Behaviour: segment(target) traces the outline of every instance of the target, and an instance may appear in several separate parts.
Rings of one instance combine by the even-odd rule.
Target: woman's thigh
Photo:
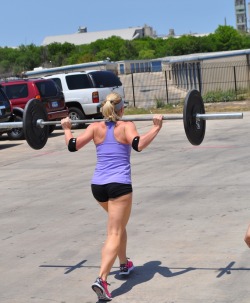
[[[108,202],[108,230],[114,230],[122,232],[125,228],[128,222],[130,216],[132,205],[132,193],[130,193],[119,197],[115,199],[110,199]]]

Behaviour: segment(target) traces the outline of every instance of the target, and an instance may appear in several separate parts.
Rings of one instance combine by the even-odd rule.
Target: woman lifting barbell
[[[99,275],[95,282],[92,284],[92,288],[96,293],[99,299],[111,301],[112,297],[108,290],[107,277],[117,257],[119,258],[120,264],[120,275],[128,275],[134,268],[133,262],[128,260],[126,252],[127,240],[126,226],[130,216],[132,204],[132,190],[130,159],[131,147],[135,150],[139,152],[146,148],[153,140],[159,132],[162,126],[162,115],[155,115],[153,118],[153,126],[146,134],[139,135],[134,123],[130,121],[118,121],[124,115],[124,103],[121,97],[116,93],[110,93],[106,98],[102,105],[101,111],[106,121],[92,123],[87,127],[85,131],[74,139],[71,130],[71,123],[69,118],[62,119],[61,124],[64,130],[66,144],[69,150],[73,152],[79,150],[92,140],[96,146],[97,162],[91,184],[93,196],[108,214],[107,231],[107,235],[106,240],[102,249],[101,263]]]

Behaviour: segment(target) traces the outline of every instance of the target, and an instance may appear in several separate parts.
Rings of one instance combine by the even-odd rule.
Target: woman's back
[[[126,141],[125,134],[121,135],[121,131],[124,126],[120,124],[120,126],[116,126],[116,123],[112,122],[104,122],[105,129],[103,129],[103,125],[97,125],[94,132],[98,135],[94,137],[94,141],[96,145],[97,158],[97,162],[94,174],[92,179],[92,183],[95,184],[120,183],[131,184],[131,172],[130,163],[131,145],[127,143],[123,143],[117,140],[115,130],[117,131],[117,134],[121,141]]]

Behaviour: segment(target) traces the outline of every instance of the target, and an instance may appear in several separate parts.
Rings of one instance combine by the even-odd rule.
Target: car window
[[[27,98],[28,94],[28,88],[26,83],[22,84],[20,84],[8,85],[4,87],[5,92],[7,95],[9,99],[16,99],[23,98]]]
[[[82,74],[79,74],[75,75],[68,75],[66,76],[66,80],[69,90],[84,89],[88,88],[92,88],[93,87],[88,77],[88,75]]]
[[[0,92],[0,102],[4,102],[4,105],[6,101],[7,103],[7,99],[5,95],[1,89]]]
[[[96,88],[110,87],[121,86],[122,84],[119,78],[112,72],[104,71],[100,71],[102,72],[91,72],[89,73],[93,79]]]
[[[40,81],[42,82],[37,82],[35,83],[38,89],[41,96],[41,97],[45,97],[56,96],[58,92],[56,86],[53,81]]]
[[[59,78],[51,78],[56,84],[60,89],[62,92],[62,86],[61,79]]]

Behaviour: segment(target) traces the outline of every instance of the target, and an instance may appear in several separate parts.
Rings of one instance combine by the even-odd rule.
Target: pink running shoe
[[[120,266],[120,270],[119,275],[129,275],[130,273],[134,268],[133,262],[128,260],[127,259],[127,263],[125,264],[121,264]]]
[[[111,301],[112,299],[111,295],[108,290],[107,286],[110,285],[105,281],[98,277],[94,283],[92,284],[92,288],[95,293],[97,294],[98,298],[98,300]]]

